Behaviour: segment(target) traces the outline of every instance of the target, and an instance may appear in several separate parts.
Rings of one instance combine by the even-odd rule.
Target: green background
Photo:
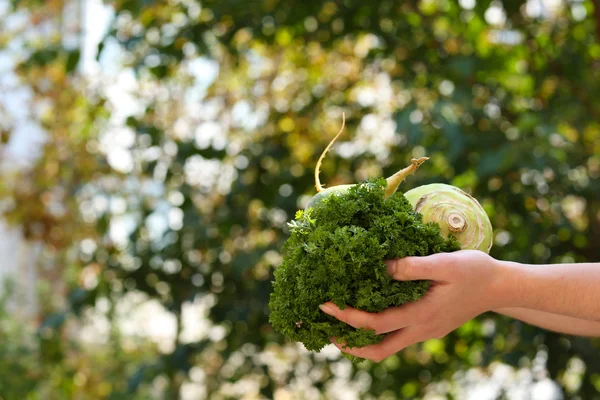
[[[31,168],[4,172],[0,190],[5,218],[22,229],[28,239],[42,243],[39,286],[40,314],[34,325],[19,323],[11,312],[0,314],[0,399],[46,399],[175,399],[195,387],[192,398],[333,398],[345,387],[362,399],[420,398],[436,392],[443,398],[467,398],[461,388],[474,376],[481,380],[504,364],[532,371],[532,382],[549,376],[559,384],[565,399],[600,399],[600,359],[596,341],[550,333],[498,315],[485,314],[445,337],[416,345],[379,364],[350,365],[332,350],[324,355],[309,354],[275,333],[268,323],[268,305],[273,270],[280,261],[280,249],[288,234],[286,224],[314,193],[313,167],[321,151],[340,127],[342,111],[346,113],[346,132],[322,166],[322,181],[332,185],[388,175],[407,165],[412,157],[426,155],[432,158],[401,186],[403,190],[431,182],[451,183],[471,193],[483,204],[494,226],[495,244],[490,254],[499,259],[538,264],[600,260],[600,39],[593,2],[565,2],[532,16],[527,4],[514,1],[425,0],[421,1],[294,0],[186,1],[108,0],[116,15],[96,50],[102,70],[126,68],[138,85],[130,92],[137,111],[125,115],[110,96],[96,76],[82,70],[82,46],[66,41],[63,29],[36,39],[9,30],[0,16],[0,49],[7,49],[19,39],[23,48],[16,70],[22,83],[31,87],[34,102],[46,108],[34,117],[49,135],[40,158]],[[119,302],[131,292],[142,292],[173,314],[180,334],[186,303],[205,301],[207,313],[197,315],[219,329],[194,340],[179,338],[166,352],[149,340],[127,337],[114,321]],[[10,13],[25,13],[34,27],[47,23],[65,27],[64,1],[12,1]],[[85,314],[101,301],[109,328],[106,342],[92,346],[78,341],[77,327],[85,323]],[[104,138],[118,126],[131,166],[118,167]],[[126,241],[117,242],[109,232],[115,219],[126,215],[132,222]],[[161,212],[168,214],[168,227],[157,235],[148,221]],[[218,75],[190,73],[198,62],[217,67]],[[0,125],[2,143],[9,143],[15,126]],[[116,206],[94,208],[97,197]],[[498,398],[516,396],[502,385]]]

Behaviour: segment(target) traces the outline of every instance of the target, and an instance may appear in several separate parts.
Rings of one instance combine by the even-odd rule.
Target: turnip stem
[[[325,149],[322,153],[317,162],[314,173],[315,177],[315,185],[317,192],[321,192],[323,190],[323,186],[321,184],[319,176],[320,168],[322,162],[325,156],[333,144],[343,131],[345,126],[345,113],[342,113],[342,125],[340,130],[337,134],[329,143]]]
[[[387,198],[393,194],[397,189],[400,184],[404,181],[407,176],[414,173],[429,157],[423,157],[415,159],[413,158],[411,161],[411,165],[397,172],[393,175],[387,178],[388,186],[385,193],[385,198]]]

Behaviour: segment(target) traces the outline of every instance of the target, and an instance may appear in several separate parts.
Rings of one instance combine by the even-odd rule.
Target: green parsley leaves
[[[380,177],[351,187],[347,191],[334,193],[317,203],[314,208],[298,212],[294,221],[288,224],[291,235],[283,246],[283,262],[275,271],[274,289],[270,299],[270,322],[275,329],[292,340],[301,342],[308,350],[319,351],[334,337],[351,347],[361,347],[380,342],[385,335],[375,335],[374,331],[354,328],[322,312],[318,305],[331,300],[342,309],[349,306],[370,312],[378,312],[392,306],[398,306],[418,299],[424,295],[429,285],[427,281],[402,282],[393,280],[387,273],[384,261],[407,256],[419,256],[459,250],[461,245],[452,237],[446,239],[440,236],[439,226],[433,223],[425,224],[400,192],[384,199],[386,180]]]

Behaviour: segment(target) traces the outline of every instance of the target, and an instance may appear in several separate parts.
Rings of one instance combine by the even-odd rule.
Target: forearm
[[[530,309],[518,308],[505,308],[501,309],[493,310],[494,312],[511,317],[532,325],[548,330],[560,333],[581,336],[597,337],[600,336],[600,322],[587,320],[568,316]]]
[[[495,308],[521,308],[535,310],[587,320],[600,321],[600,263],[595,263],[540,265],[527,265],[500,261],[499,265],[498,294],[501,306]]]

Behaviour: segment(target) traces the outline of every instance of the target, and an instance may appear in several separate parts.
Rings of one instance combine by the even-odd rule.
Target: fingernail
[[[331,304],[326,303],[324,304],[319,305],[319,308],[324,312],[330,315],[333,315],[335,312],[335,308],[330,305]]]
[[[390,275],[394,275],[396,271],[396,263],[393,261],[386,261],[387,267],[387,273]]]

